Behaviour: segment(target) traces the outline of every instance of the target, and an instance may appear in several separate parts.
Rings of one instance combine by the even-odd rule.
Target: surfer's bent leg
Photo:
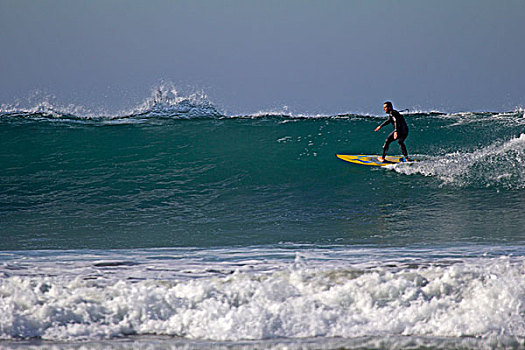
[[[388,151],[390,143],[392,143],[394,140],[394,133],[392,132],[387,138],[383,146],[383,159],[385,159],[387,151]]]

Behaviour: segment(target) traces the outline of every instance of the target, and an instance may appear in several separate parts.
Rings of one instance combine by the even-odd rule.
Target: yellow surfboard
[[[386,156],[386,161],[381,163],[378,159],[379,155],[350,155],[336,154],[337,157],[342,160],[347,162],[364,165],[373,166],[384,166],[398,163],[407,162],[403,156]]]

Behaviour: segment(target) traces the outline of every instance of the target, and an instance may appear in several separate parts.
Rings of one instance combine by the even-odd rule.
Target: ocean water
[[[525,116],[523,111],[475,113],[405,112],[410,131],[406,144],[416,163],[374,168],[344,163],[334,153],[378,154],[389,130],[372,131],[386,117],[379,115],[298,115],[282,113],[227,115],[201,96],[181,96],[162,90],[135,109],[117,114],[94,114],[44,103],[31,108],[2,105],[0,118],[0,348],[151,349],[207,348],[228,349],[438,348],[442,349],[525,348]],[[400,153],[397,144],[391,144],[390,154]]]

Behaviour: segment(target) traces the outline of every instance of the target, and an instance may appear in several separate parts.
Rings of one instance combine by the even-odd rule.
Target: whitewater
[[[173,89],[161,87],[136,107],[115,114],[90,112],[78,106],[58,106],[46,101],[33,106],[1,105],[0,114],[0,348],[132,349],[136,348],[299,349],[367,348],[516,349],[525,348],[525,111],[451,113],[416,111],[403,112],[411,131],[405,144],[417,163],[390,165],[378,170],[342,162],[334,154],[379,154],[387,132],[372,132],[386,116],[348,113],[319,115],[295,114],[286,111],[227,115],[201,94],[182,96]],[[391,144],[390,155],[399,153],[398,144]]]

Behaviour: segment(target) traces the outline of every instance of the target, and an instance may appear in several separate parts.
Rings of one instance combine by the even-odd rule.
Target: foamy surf
[[[389,167],[397,172],[408,175],[419,174],[426,176],[434,176],[440,179],[442,183],[461,187],[465,186],[486,187],[503,187],[511,189],[523,189],[525,185],[525,134],[521,134],[519,137],[513,138],[506,142],[493,144],[471,152],[455,152],[442,155],[424,158],[423,161],[409,164],[401,164]]]
[[[308,339],[326,339],[325,346],[338,339],[356,342],[378,342],[378,338],[392,338],[394,344],[406,344],[407,339],[417,343],[418,339],[456,339],[459,345],[465,339],[482,340],[486,346],[518,346],[525,341],[525,261],[522,256],[492,255],[482,248],[471,257],[461,257],[450,251],[433,252],[439,258],[427,259],[428,251],[408,251],[388,250],[360,249],[350,250],[335,247],[325,250],[314,249],[296,253],[295,260],[290,261],[294,252],[285,250],[243,250],[194,251],[194,256],[185,256],[182,250],[145,251],[131,254],[127,260],[122,260],[126,252],[105,253],[105,260],[99,254],[77,258],[70,253],[56,253],[55,264],[50,260],[51,254],[41,254],[23,261],[9,259],[2,269],[3,277],[0,283],[0,308],[5,311],[0,316],[0,338],[10,342],[16,339],[39,339],[57,342],[98,340],[143,336],[167,336],[187,342],[224,342],[225,347],[231,342],[239,346],[245,341],[263,342],[263,347],[294,340],[308,344]],[[219,258],[222,254],[235,256],[229,262]]]

